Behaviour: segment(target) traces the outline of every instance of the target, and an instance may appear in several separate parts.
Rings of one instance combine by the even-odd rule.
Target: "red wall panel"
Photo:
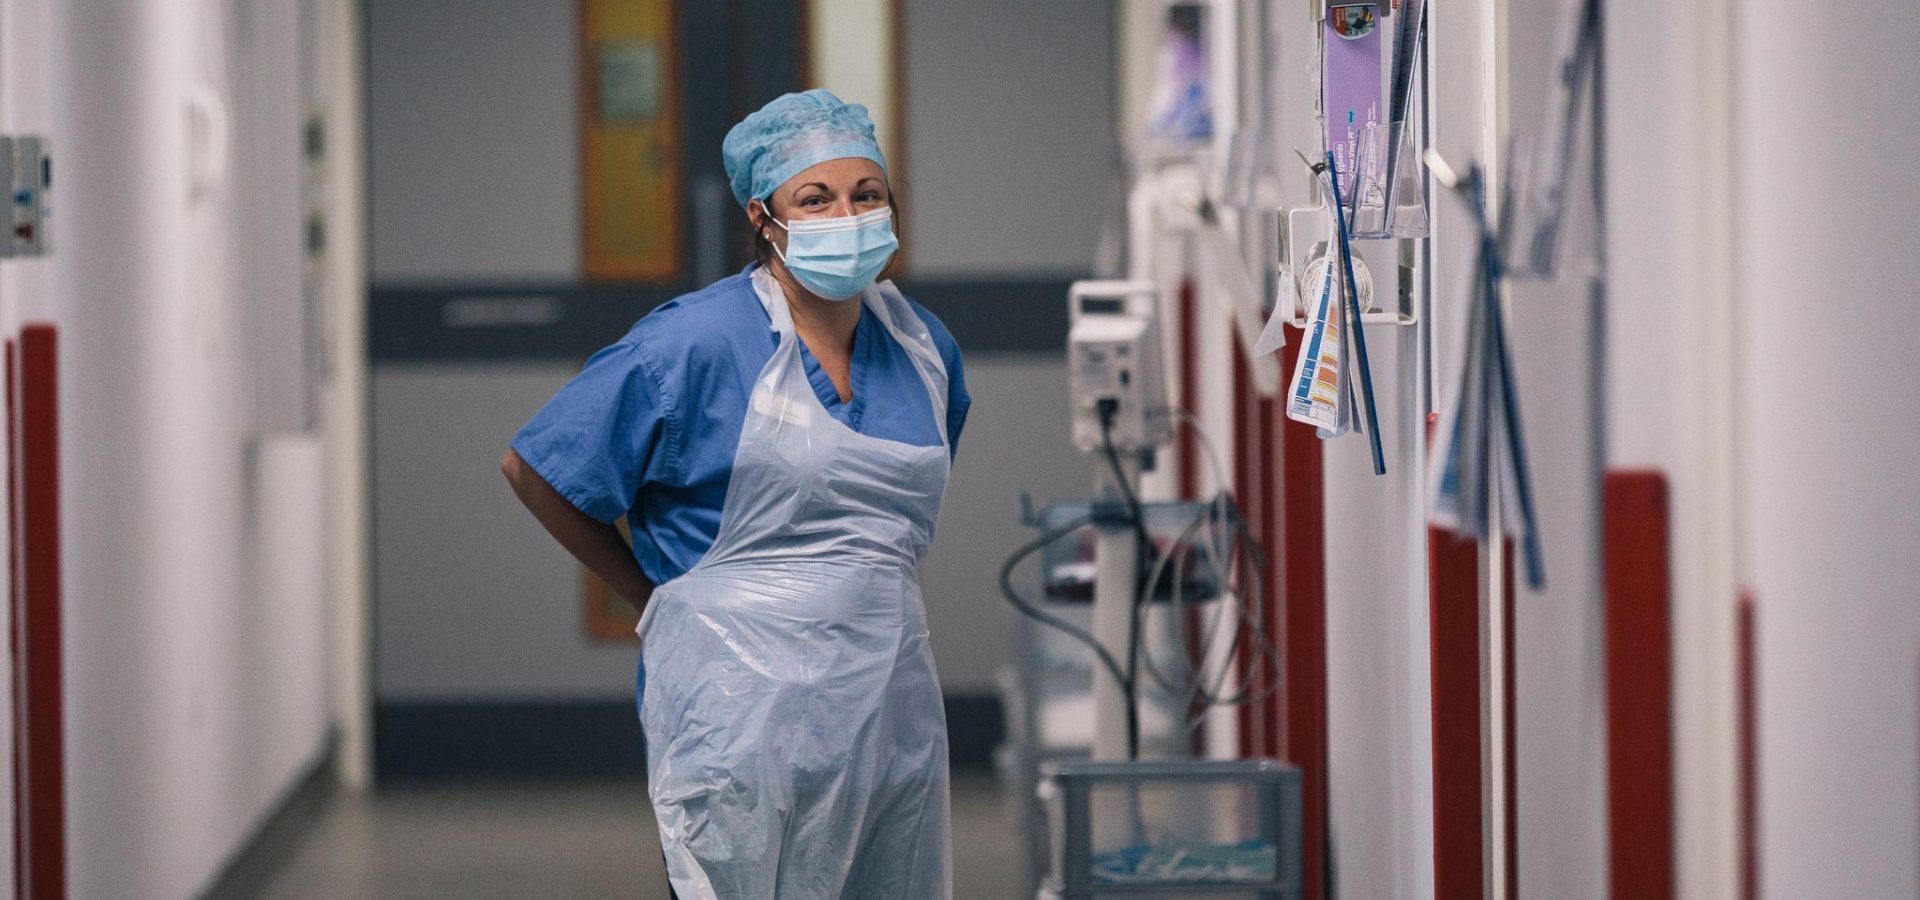
[[[1674,859],[1670,623],[1670,582],[1668,499],[1664,475],[1649,471],[1613,471],[1605,476],[1603,538],[1606,589],[1606,669],[1608,724],[1609,865],[1613,897],[1623,900],[1665,900],[1674,896]]]
[[[17,758],[16,828],[24,843],[16,875],[21,897],[54,898],[65,897],[65,855],[60,566],[58,484],[57,337],[51,325],[29,325],[20,336],[17,428],[19,513],[20,608],[14,661]]]

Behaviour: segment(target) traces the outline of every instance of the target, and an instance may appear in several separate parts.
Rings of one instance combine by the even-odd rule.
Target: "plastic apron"
[[[862,435],[829,415],[807,379],[787,304],[758,291],[780,340],[751,393],[715,544],[690,571],[656,588],[639,625],[646,677],[641,699],[651,792],[671,883],[681,900],[945,900],[950,897],[948,746],[942,699],[932,659],[917,569],[930,544],[949,471],[946,426],[947,374],[924,323],[888,281],[867,289],[861,301],[910,356],[927,389],[942,445],[922,447]]]

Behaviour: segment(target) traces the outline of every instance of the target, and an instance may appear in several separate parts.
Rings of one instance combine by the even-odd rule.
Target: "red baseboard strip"
[[[1198,319],[1194,283],[1189,279],[1182,281],[1176,303],[1178,368],[1179,372],[1179,407],[1191,415],[1198,415],[1199,396]],[[1181,498],[1199,499],[1200,460],[1201,448],[1195,426],[1190,422],[1180,422],[1175,424],[1178,437],[1178,481]],[[1229,486],[1221,485],[1216,489],[1224,489]]]
[[[1603,543],[1606,604],[1606,659],[1611,896],[1619,900],[1671,900],[1675,895],[1670,623],[1669,503],[1665,476],[1654,471],[1612,471],[1606,475],[1603,488]]]
[[[1176,359],[1178,371],[1178,407],[1191,415],[1198,416],[1199,372],[1197,329],[1197,300],[1193,279],[1183,279],[1175,299],[1174,316],[1176,324]],[[1177,438],[1177,480],[1180,498],[1190,500],[1200,500],[1201,445],[1197,426],[1191,421],[1175,422]],[[1203,620],[1199,610],[1190,607],[1185,617],[1186,647],[1189,658],[1197,658],[1202,651]],[[1204,756],[1207,743],[1206,725],[1192,731],[1189,740],[1189,750],[1196,758]],[[1187,711],[1192,718],[1202,715],[1206,709],[1206,702],[1196,697]],[[1230,485],[1215,485],[1213,490],[1227,490]]]
[[[1503,662],[1504,782],[1502,786],[1506,814],[1504,827],[1506,852],[1503,873],[1508,898],[1519,898],[1518,865],[1520,854],[1518,819],[1520,811],[1517,788],[1519,723],[1517,713],[1516,590],[1515,567],[1516,556],[1514,540],[1506,539],[1502,545],[1503,572],[1502,653]]]
[[[1283,657],[1285,669],[1284,688],[1272,714],[1281,717],[1284,757],[1303,771],[1304,875],[1303,900],[1325,900],[1329,895],[1328,741],[1325,539],[1322,442],[1312,426],[1281,417],[1279,428],[1281,473],[1277,484],[1281,495],[1279,531]],[[1304,331],[1289,328],[1288,345],[1304,340]]]
[[[1484,825],[1481,691],[1479,545],[1438,528],[1429,529],[1429,579],[1435,879],[1436,898],[1481,898],[1487,895],[1483,846]]]
[[[1259,478],[1265,473],[1259,464],[1256,403],[1248,362],[1236,350],[1232,355],[1231,385],[1234,495],[1248,526],[1257,534],[1262,529],[1261,514],[1265,506],[1263,488]],[[1266,757],[1273,754],[1273,749],[1265,743],[1267,707],[1259,703],[1239,706],[1237,719],[1240,755],[1244,758]],[[1250,634],[1243,631],[1238,639],[1237,652],[1244,665],[1248,667],[1252,683],[1259,683],[1264,676],[1265,662]]]
[[[19,344],[19,474],[22,607],[15,665],[19,742],[20,793],[15,795],[25,850],[15,863],[21,869],[22,897],[59,899],[66,895],[61,634],[61,602],[57,374],[57,334],[51,325],[37,324],[23,327]]]
[[[1258,404],[1259,450],[1265,475],[1261,520],[1264,524],[1258,533],[1264,564],[1261,576],[1267,594],[1261,626],[1269,641],[1282,641],[1285,634],[1284,589],[1280,581],[1280,568],[1284,552],[1281,535],[1285,529],[1284,476],[1275,467],[1279,459],[1282,423],[1286,421],[1278,398],[1261,398]],[[1277,696],[1268,699],[1262,714],[1265,730],[1263,741],[1267,748],[1285,747],[1285,703]],[[1274,677],[1285,677],[1283,672],[1274,673]]]
[[[16,666],[22,655],[19,623],[24,602],[22,578],[22,534],[20,508],[18,397],[18,343],[10,337],[5,343],[4,364],[6,465],[9,583],[8,624],[9,658]],[[10,749],[11,770],[13,859],[13,897],[27,898],[25,876],[28,867],[20,863],[26,858],[26,823],[21,761],[24,748],[22,736],[25,711],[15,669],[15,682],[9,704],[12,743]]]
[[[1759,900],[1759,819],[1757,733],[1757,613],[1752,592],[1743,592],[1738,600],[1737,615],[1739,716],[1738,720],[1739,766],[1739,798],[1741,826],[1741,897],[1745,900]]]
[[[1486,896],[1482,747],[1481,638],[1479,544],[1438,528],[1428,529],[1431,724],[1433,777],[1435,897],[1477,900]],[[1429,415],[1427,437],[1430,442],[1436,416]]]

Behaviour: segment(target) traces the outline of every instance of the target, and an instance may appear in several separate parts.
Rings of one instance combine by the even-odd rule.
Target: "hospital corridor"
[[[1907,900],[1920,896],[1920,209],[1920,10],[1845,0],[0,0],[0,369],[7,624],[0,669],[0,900]]]

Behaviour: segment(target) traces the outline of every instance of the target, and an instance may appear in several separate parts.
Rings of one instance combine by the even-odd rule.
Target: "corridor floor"
[[[653,900],[667,897],[657,835],[642,785],[636,781],[552,784],[494,784],[474,786],[389,789],[365,797],[337,793],[325,799],[302,835],[280,854],[271,871],[259,875],[243,894],[268,900],[373,900],[377,898],[460,898],[464,900],[563,898]],[[970,900],[1015,899],[1023,895],[1019,849],[999,784],[987,776],[957,776],[953,786],[955,897]]]

